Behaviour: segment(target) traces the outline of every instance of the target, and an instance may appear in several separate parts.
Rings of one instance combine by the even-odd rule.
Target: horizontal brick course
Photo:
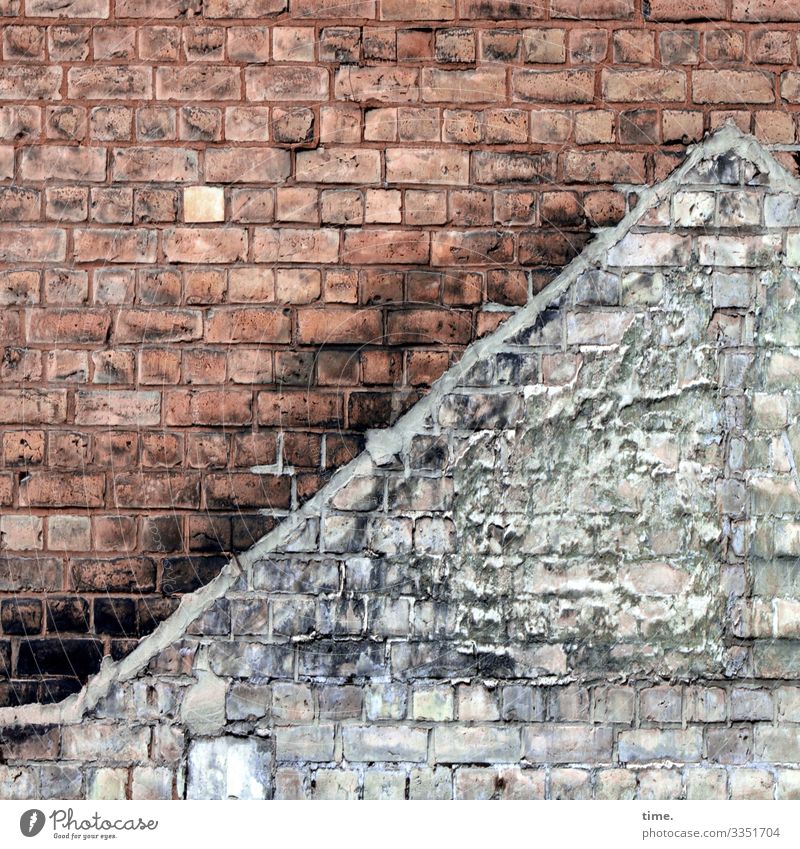
[[[362,431],[394,421],[470,344],[537,293],[588,243],[592,229],[614,225],[637,200],[629,188],[662,178],[678,164],[686,146],[730,118],[768,144],[797,144],[796,5],[786,0],[649,0],[555,0],[540,4],[495,0],[216,0],[178,5],[158,0],[28,0],[4,22],[0,76],[0,319],[0,405],[4,550],[21,555],[0,570],[0,592],[30,592],[30,627],[46,642],[48,609],[38,594],[45,586],[63,595],[62,628],[119,657],[173,608],[175,595],[212,577],[232,549],[248,546],[315,491],[363,445]],[[792,208],[776,193],[761,206],[682,200],[675,214],[678,232],[632,233],[612,252],[613,274],[584,280],[577,311],[541,331],[534,363],[508,362],[487,381],[506,386],[524,372],[549,387],[564,386],[586,365],[580,353],[555,351],[560,342],[591,347],[615,344],[629,332],[628,313],[594,320],[590,307],[611,310],[653,300],[664,282],[658,275],[684,266],[687,250],[698,263],[764,269],[785,249],[791,263],[799,262],[795,235],[779,244],[759,228],[776,226]],[[774,623],[754,604],[741,628],[789,642],[798,630],[791,575],[778,561],[752,577],[758,594],[782,588]],[[455,531],[436,516],[405,522],[354,524],[368,545],[406,551],[416,545],[448,550]],[[727,311],[714,327],[713,338],[729,342],[750,291],[729,276],[712,284],[714,309]],[[451,401],[437,420],[449,427],[504,405],[481,392]],[[485,793],[486,775],[440,774],[420,765],[419,780],[463,795]],[[394,601],[365,610],[401,636],[417,628]],[[669,588],[673,566],[626,571],[630,585]],[[756,509],[764,507],[766,486],[792,511],[791,483],[754,482]],[[334,635],[359,618],[334,607],[313,617]],[[30,651],[27,675],[14,668],[17,692],[42,698]],[[779,673],[783,651],[761,647],[752,653],[764,675]],[[124,783],[139,794],[162,788],[160,774],[138,773]],[[785,389],[794,367],[776,354],[769,379]],[[729,187],[752,179],[721,162],[709,167]],[[582,776],[566,772],[546,787],[584,793]],[[23,634],[0,629],[10,663],[17,663]],[[345,532],[329,516],[330,547],[348,547]],[[790,532],[775,531],[781,559],[795,553]],[[421,647],[403,674],[414,677],[427,656]],[[108,608],[79,593],[114,592]],[[687,236],[683,228],[743,227]],[[88,665],[96,653],[77,643],[75,649]],[[7,613],[10,630],[20,629],[21,613]]]

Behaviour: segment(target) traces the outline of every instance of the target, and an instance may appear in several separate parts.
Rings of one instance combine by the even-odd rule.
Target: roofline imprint
[[[601,230],[592,242],[547,286],[493,332],[469,345],[460,360],[435,381],[429,392],[388,428],[368,430],[365,450],[336,471],[326,485],[244,553],[233,556],[213,580],[194,592],[183,596],[177,609],[150,634],[142,639],[131,653],[119,661],[104,658],[100,669],[79,692],[56,704],[31,704],[0,709],[0,728],[27,725],[75,725],[108,694],[114,685],[134,678],[162,651],[185,635],[189,626],[229,590],[242,574],[247,574],[253,563],[289,544],[308,518],[319,514],[325,503],[356,476],[362,475],[407,447],[413,435],[419,432],[426,417],[441,399],[457,387],[465,371],[486,356],[494,353],[511,338],[530,324],[547,306],[564,294],[580,274],[590,269],[639,222],[646,212],[669,196],[701,160],[710,156],[732,153],[748,160],[770,175],[772,188],[800,194],[800,180],[791,175],[758,140],[729,123],[688,149],[686,158],[666,179],[656,185],[637,189],[640,193],[637,205],[615,226]]]

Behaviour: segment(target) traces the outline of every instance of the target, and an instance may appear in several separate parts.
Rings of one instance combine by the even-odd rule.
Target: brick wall
[[[3,0],[0,81],[0,426],[3,430],[0,481],[0,705],[61,699],[95,671],[104,652],[119,658],[175,608],[178,598],[216,576],[230,552],[245,550],[320,487],[336,468],[359,452],[366,428],[392,423],[464,349],[543,288],[587,244],[591,229],[618,222],[636,196],[618,188],[660,180],[680,162],[685,145],[729,119],[772,146],[796,144],[800,78],[796,67],[800,13],[790,0],[554,0],[537,4],[483,0],[234,0],[71,0]]]
[[[317,496],[223,572],[120,664],[95,677],[78,702],[0,711],[0,792],[11,798],[479,798],[800,799],[800,686],[797,557],[800,552],[800,485],[796,469],[800,324],[795,313],[800,285],[800,185],[754,143],[730,128],[705,142],[667,183],[647,192],[621,227],[598,238],[560,279],[492,335],[473,346],[422,402],[342,470]]]

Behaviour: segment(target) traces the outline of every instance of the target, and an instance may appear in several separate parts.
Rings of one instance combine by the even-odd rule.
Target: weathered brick
[[[0,68],[0,100],[61,100],[59,91],[63,73],[59,66],[33,67],[11,65]]]
[[[247,158],[242,157],[241,151],[234,148],[216,148],[206,151],[205,174],[207,180],[218,183],[260,183],[281,182],[290,174],[290,154],[286,150],[269,148],[249,148]]]
[[[419,98],[419,70],[412,68],[395,67],[385,68],[347,68],[336,69],[334,81],[334,98],[338,101],[371,101],[383,103],[407,103],[416,102]]]
[[[301,151],[297,153],[296,178],[301,181],[331,183],[350,183],[365,184],[381,182],[381,156],[378,150],[351,150],[339,148],[329,149],[320,148],[312,151]]]
[[[126,99],[137,100],[149,99],[152,95],[152,71],[149,67],[126,65],[114,65],[83,68],[70,68],[67,74],[67,85],[68,97],[72,99],[101,100],[111,99],[116,100]]]
[[[602,89],[604,98],[610,101],[626,103],[644,101],[683,101],[686,96],[686,78],[683,72],[668,70],[616,70],[604,69],[601,76]],[[697,89],[695,84],[695,97],[697,97]]]
[[[130,147],[128,148],[115,148],[112,152],[111,174],[114,181],[159,182],[172,183],[196,182],[198,178],[198,157],[196,151],[185,149],[171,148]]]
[[[423,232],[389,230],[385,229],[375,230],[359,230],[353,229],[345,231],[342,253],[342,259],[349,263],[365,263],[396,264],[423,263],[428,260],[430,251],[430,234]]]
[[[428,733],[426,729],[400,726],[383,725],[374,727],[366,726],[345,726],[342,731],[344,755],[349,761],[418,762],[423,762],[427,759]]]
[[[693,73],[692,82],[693,101],[697,103],[772,103],[775,99],[773,78],[772,74],[759,71],[715,70],[698,70]]]
[[[511,81],[511,94],[514,101],[545,103],[591,103],[594,99],[595,75],[593,71],[585,70],[551,71],[527,70],[513,70]]]
[[[435,727],[433,739],[433,750],[436,763],[515,763],[520,759],[522,752],[520,741],[520,733],[518,728],[486,725],[482,726],[443,725]]]
[[[56,175],[60,180],[101,182],[106,179],[106,154],[103,148],[68,147],[57,145],[48,145],[27,148],[23,151],[21,161],[21,175],[23,179],[38,182],[52,180]]]
[[[248,67],[245,72],[246,93],[248,101],[275,101],[280,102],[303,101],[322,101],[328,99],[329,89],[329,72],[323,67],[276,67]]]
[[[101,260],[117,263],[151,263],[156,261],[157,239],[157,231],[148,229],[108,229],[93,228],[89,229],[75,229],[74,234],[75,260],[79,262],[90,262]]]
[[[245,259],[247,254],[247,232],[243,228],[231,227],[196,228],[192,227],[177,227],[164,232],[164,254],[168,262],[199,264],[213,262],[234,262]]]
[[[467,103],[488,103],[495,104],[506,100],[506,75],[504,69],[487,67],[473,70],[443,70],[428,68],[423,69],[420,86],[421,99],[426,102]]]

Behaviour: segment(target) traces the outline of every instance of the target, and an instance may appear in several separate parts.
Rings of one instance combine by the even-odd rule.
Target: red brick
[[[398,107],[379,107],[366,110],[364,120],[364,141],[396,141],[398,137]]]
[[[230,263],[246,259],[247,255],[247,230],[239,227],[198,227],[178,227],[165,231],[163,237],[163,246],[165,258],[168,262],[197,264],[208,263]]]
[[[21,389],[0,392],[0,423],[7,424],[54,424],[66,421],[67,399],[66,391],[58,390]]]
[[[6,27],[3,33],[3,46],[4,58],[20,61],[42,61],[44,57],[44,28],[35,26],[12,26]]]
[[[525,304],[528,299],[528,282],[526,272],[518,270],[494,269],[487,273],[487,295],[489,302],[520,306]]]
[[[119,557],[110,559],[106,558],[73,558],[70,563],[70,578],[72,587],[77,591],[90,592],[133,592],[137,593],[153,591],[155,587],[156,575],[156,562],[150,557]]]
[[[0,67],[0,100],[61,100],[59,92],[63,73],[60,67],[55,66],[43,67],[12,66]]]
[[[589,70],[548,71],[532,70],[513,70],[512,75],[512,100],[526,102],[551,103],[591,103],[594,99],[595,73]]]
[[[48,228],[22,228],[2,227],[0,231],[0,262],[11,263],[40,262],[58,262],[66,259],[66,232],[60,229]]]
[[[67,73],[68,98],[78,100],[119,100],[123,99],[140,100],[149,99],[152,95],[152,69],[147,67],[124,65],[111,65],[82,68],[71,68]]]
[[[178,394],[172,393],[170,399],[170,407],[166,415],[166,424],[171,425],[195,424],[200,425],[239,425],[249,423],[252,419],[252,392],[245,390],[225,388],[221,389],[189,391]]]
[[[547,7],[547,3],[530,3],[517,0],[460,0],[459,7],[460,17],[464,19],[487,20],[530,20],[544,18]]]
[[[140,344],[145,341],[176,342],[196,340],[202,336],[202,314],[199,310],[179,309],[130,309],[120,310],[117,316],[113,334],[114,341],[119,344]]]
[[[695,20],[699,21],[722,20],[727,19],[727,0],[650,0],[650,10],[647,19],[655,21],[690,21]]]
[[[267,223],[273,221],[274,215],[275,194],[273,189],[234,189],[231,198],[231,220],[244,223]]]
[[[157,235],[156,230],[140,229],[75,229],[74,234],[74,257],[77,262],[90,262],[100,260],[115,263],[151,263],[156,261]]]
[[[181,7],[168,0],[117,0],[115,7],[115,14],[117,18],[147,18],[153,20],[157,20],[181,17],[184,13]]]
[[[241,97],[241,85],[239,72],[236,68],[196,65],[183,67],[164,67],[156,70],[155,85],[156,99],[161,100],[174,100],[184,103],[188,101],[204,101],[237,100]]]
[[[142,437],[142,465],[146,467],[161,468],[175,467],[181,463],[183,454],[183,435],[172,433],[145,433]]]
[[[173,26],[144,26],[138,29],[139,35],[139,51],[141,59],[153,61],[177,61],[179,55],[180,41],[180,28]]]
[[[566,31],[562,29],[550,28],[546,29],[534,28],[529,28],[522,31],[522,57],[525,62],[531,64],[560,64],[566,61]]]
[[[361,109],[355,106],[337,104],[320,108],[320,143],[338,143],[342,144],[357,143],[361,140]]]
[[[705,46],[705,59],[709,62],[737,62],[743,59],[745,52],[745,41],[743,33],[729,30],[706,31],[704,40]]]
[[[574,29],[569,32],[569,49],[570,61],[575,64],[585,64],[598,63],[605,59],[608,52],[608,41],[609,35],[606,29]]]
[[[270,268],[254,266],[252,267],[243,267],[231,268],[228,274],[228,303],[246,303],[271,302],[275,300],[275,272]]]
[[[208,18],[222,18],[243,19],[269,17],[286,11],[288,6],[288,0],[207,0],[203,6],[203,15]],[[293,8],[293,13],[297,14]]]
[[[232,509],[246,507],[258,507],[278,509],[285,509],[290,506],[291,494],[291,478],[287,476],[263,475],[244,473],[230,473],[226,474],[208,474],[204,482],[205,507],[212,509]]]
[[[604,69],[601,78],[603,95],[606,100],[625,103],[651,101],[683,101],[686,96],[686,76],[682,71],[662,70],[616,70]]]
[[[20,506],[64,507],[69,506],[92,508],[100,507],[104,504],[105,475],[85,472],[55,472],[31,471],[20,484],[19,499]]]
[[[92,353],[92,359],[94,370],[92,382],[96,384],[133,384],[135,373],[135,359],[133,351],[97,351]]]
[[[570,18],[580,20],[598,19],[623,20],[633,17],[635,12],[634,0],[551,0],[551,16],[555,18]]]
[[[107,551],[115,552],[135,550],[136,546],[136,522],[133,517],[125,516],[94,516],[91,520],[93,532],[93,548],[97,551]]]
[[[179,383],[181,358],[177,351],[166,351],[162,349],[147,349],[139,352],[139,361],[138,370],[140,384],[149,385],[167,385]]]
[[[447,219],[447,197],[445,191],[407,190],[405,194],[404,205],[405,223],[409,225],[435,225],[444,224]]]
[[[426,263],[429,257],[430,243],[430,234],[426,232],[378,229],[368,230],[346,230],[342,255],[343,262],[358,264],[389,263],[393,264]]]
[[[1,271],[0,276],[0,306],[31,305],[39,302],[39,290],[40,274],[36,271]]]
[[[353,309],[328,307],[324,309],[300,309],[297,313],[297,331],[298,341],[302,344],[350,344],[379,343],[383,336],[383,322],[380,310],[374,309]]]
[[[613,59],[615,63],[628,64],[642,64],[647,65],[653,63],[655,56],[655,41],[653,32],[640,29],[623,29],[614,31],[613,38]]]
[[[447,352],[433,351],[419,351],[413,350],[408,352],[407,361],[408,382],[413,386],[429,386],[445,372],[449,365],[449,356]]]
[[[248,67],[245,72],[246,90],[247,100],[280,102],[293,101],[323,101],[329,98],[329,80],[327,68],[319,67],[295,67],[273,66],[271,67]]]
[[[783,100],[792,103],[800,103],[800,73],[796,72],[784,72],[781,77],[781,96]]]
[[[343,425],[342,396],[339,392],[328,393],[318,392],[276,392],[259,392],[257,401],[258,421],[261,425],[284,427],[337,427]]]
[[[3,359],[0,365],[0,379],[4,382],[38,382],[42,376],[41,352],[23,348],[13,348],[9,347],[4,349]]]
[[[230,453],[229,443],[230,439],[227,435],[217,432],[188,432],[187,437],[187,463],[192,468],[223,468],[227,466]]]
[[[44,461],[45,432],[41,430],[29,430],[3,432],[2,439],[3,461],[7,466],[18,465],[28,466],[39,465]]]
[[[290,175],[290,152],[277,148],[248,148],[246,157],[242,155],[242,150],[235,148],[213,148],[205,151],[205,176],[207,181],[215,183],[246,183],[250,182],[260,184],[273,182],[280,183]]]
[[[394,351],[373,350],[362,352],[360,359],[363,378],[363,382],[369,385],[398,383],[402,378],[402,356],[400,352]]]
[[[387,148],[386,153],[386,178],[388,183],[413,183],[417,184],[432,183],[447,185],[467,185],[469,178],[469,155],[467,151],[451,150],[436,148]]]
[[[136,426],[159,425],[161,410],[161,395],[155,391],[137,391],[112,389],[105,391],[89,391],[79,390],[75,395],[75,423],[81,425]]]
[[[136,472],[130,473],[124,472],[113,475],[112,483],[113,487],[112,504],[117,507],[133,507],[178,509],[183,508],[197,508],[199,503],[200,479],[198,473],[182,472],[156,472],[146,473]]]
[[[693,73],[692,84],[694,102],[700,103],[772,103],[775,99],[773,74],[759,71],[709,70],[698,70]]]
[[[407,103],[416,102],[419,98],[419,70],[412,68],[395,67],[363,68],[353,68],[349,66],[335,70],[334,97],[337,101],[371,102],[384,103]]]
[[[749,54],[753,62],[763,64],[792,64],[792,44],[795,34],[783,31],[760,29],[750,33],[749,40]]]
[[[290,341],[291,323],[288,311],[277,309],[264,309],[248,308],[246,309],[216,309],[209,311],[206,323],[206,341],[214,343],[237,343],[242,342],[263,343],[286,343]]]
[[[456,15],[456,0],[416,0],[412,3],[407,0],[381,0],[380,7],[380,19],[388,21],[437,21],[452,20]]]
[[[450,309],[409,309],[391,311],[388,316],[387,339],[393,344],[467,344],[472,338],[472,317],[469,312]]]
[[[514,239],[512,233],[492,230],[478,230],[476,231],[438,231],[433,234],[431,248],[431,263],[436,266],[459,265],[482,265],[512,262],[514,255]]]
[[[243,348],[238,346],[227,352],[228,379],[235,384],[246,384],[250,383],[267,384],[273,382],[272,352],[260,348],[254,349]]]
[[[275,298],[279,303],[300,304],[308,304],[319,299],[321,292],[321,274],[318,269],[298,268],[277,269],[275,288]]]
[[[53,382],[87,383],[88,379],[89,368],[88,361],[88,353],[84,351],[73,351],[61,348],[47,353],[45,361],[46,379]]]
[[[645,179],[645,154],[612,150],[594,151],[570,151],[564,155],[563,162],[564,175],[567,182],[603,183],[642,183]]]
[[[72,0],[67,4],[53,0],[27,0],[25,9],[28,16],[49,18],[58,17],[91,18],[109,18],[109,0]]]
[[[449,271],[444,275],[443,286],[443,303],[451,305],[471,305],[480,303],[483,295],[483,276],[481,272],[469,271]]]
[[[198,177],[198,158],[197,151],[179,148],[153,147],[115,148],[112,153],[112,181],[162,182],[171,183],[197,182]]]
[[[731,20],[751,23],[765,21],[795,22],[800,21],[800,7],[792,0],[732,0]]]
[[[390,302],[398,302],[403,300],[404,282],[405,275],[401,271],[388,270],[381,268],[370,268],[360,271],[360,302],[370,306]]]
[[[431,68],[423,68],[421,82],[421,97],[423,101],[430,102],[463,103],[482,103],[497,104],[506,101],[506,73],[503,67],[488,67],[472,70],[443,70]]]
[[[58,346],[70,343],[101,343],[105,341],[110,325],[110,314],[104,310],[79,309],[71,310],[55,310],[33,309],[28,312],[27,329],[27,339],[32,342],[46,343]]]
[[[103,182],[106,178],[106,154],[104,148],[70,147],[55,145],[28,147],[22,152],[21,163],[21,176],[23,180],[41,182],[55,179],[73,181]]]
[[[139,440],[137,433],[118,429],[112,430],[104,430],[95,433],[92,443],[93,447],[92,456],[96,466],[122,469],[138,464]],[[56,463],[71,467],[84,466],[89,458],[88,435],[76,434],[66,434],[58,447],[58,459]],[[51,433],[50,443],[51,465],[53,461],[53,436]]]
[[[517,182],[532,183],[552,182],[555,178],[557,161],[554,154],[497,153],[481,151],[475,151],[472,155],[472,169],[474,182],[484,184],[504,184]]]
[[[368,149],[319,148],[315,150],[298,151],[296,162],[296,180],[301,181],[331,183],[354,183],[361,184],[378,183],[381,179],[381,157],[379,151]]]
[[[551,266],[558,268],[565,265],[577,256],[583,249],[591,237],[589,233],[580,233],[558,230],[549,231],[545,230],[525,231],[519,237],[518,258],[520,263],[524,265]]]
[[[322,228],[305,229],[283,228],[279,230],[264,228],[255,228],[253,239],[253,259],[257,262],[270,262],[274,261],[312,263],[331,263],[337,261],[339,253],[339,233],[336,229]]]

